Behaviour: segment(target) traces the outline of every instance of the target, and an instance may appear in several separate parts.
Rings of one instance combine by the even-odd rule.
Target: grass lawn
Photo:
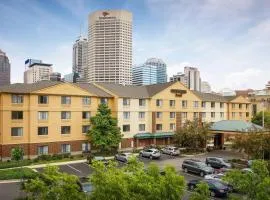
[[[25,168],[17,168],[15,169],[8,169],[0,170],[0,180],[6,180],[15,179],[19,179],[23,177],[24,178],[33,178],[35,177],[37,173],[32,170],[33,169]]]

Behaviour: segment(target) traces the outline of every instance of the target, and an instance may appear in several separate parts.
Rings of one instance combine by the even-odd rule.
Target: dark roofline
[[[29,64],[29,68],[34,66],[35,65],[48,66],[48,67],[52,66],[52,64],[42,63],[34,63],[30,65]]]

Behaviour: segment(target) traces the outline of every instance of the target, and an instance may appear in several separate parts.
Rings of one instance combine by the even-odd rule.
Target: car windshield
[[[224,188],[224,184],[220,183],[222,182],[214,181],[216,182],[210,182],[217,188]]]
[[[197,163],[200,168],[203,168],[208,166],[206,164],[202,162],[199,162]]]

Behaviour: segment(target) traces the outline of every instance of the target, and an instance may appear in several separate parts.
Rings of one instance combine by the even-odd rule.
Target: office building
[[[74,73],[78,73],[80,77],[83,77],[84,75],[84,70],[87,66],[88,43],[87,38],[80,36],[75,42],[73,46],[73,55],[72,68],[72,72]]]
[[[5,52],[3,52],[0,48],[0,86],[8,84],[10,84],[10,63],[8,57],[7,57]]]
[[[108,82],[121,84],[126,85],[130,85],[132,77],[131,73],[132,63],[132,13],[122,10],[110,10],[108,11],[97,11],[89,15],[88,38],[88,65],[86,74],[87,78],[87,82]]]
[[[198,69],[194,67],[187,67],[187,65],[184,69],[184,71],[187,81],[187,86],[190,90],[201,91],[201,82],[200,73]]]
[[[39,62],[33,62],[32,63],[33,59],[29,59],[25,61],[26,67],[26,69],[24,73],[24,83],[34,83],[39,81],[50,80],[50,75],[53,71],[52,66],[52,64],[43,63],[42,61],[38,60],[37,61]]]
[[[210,84],[206,81],[202,81],[201,84],[201,92],[206,93],[211,93],[211,88]]]
[[[50,75],[50,81],[61,81],[61,73],[57,72],[52,72]]]
[[[181,82],[185,85],[187,85],[187,80],[185,74],[181,73],[183,72],[178,72],[177,74],[172,76],[171,78],[170,76],[170,82],[174,82],[177,81]]]
[[[64,80],[65,82],[76,83],[78,81],[79,75],[78,73],[73,73],[75,72],[68,74],[64,75]]]
[[[152,66],[156,66],[157,70],[157,83],[166,83],[167,81],[167,66],[162,59],[154,58],[150,58],[146,60],[145,64],[148,65]]]
[[[145,85],[156,84],[157,82],[157,67],[155,66],[143,64],[142,65],[134,66],[132,69],[132,84],[135,85]]]
[[[118,125],[123,135],[120,148],[125,149],[142,148],[151,144],[162,145],[169,145],[173,138],[174,132],[178,130],[189,120],[199,119],[203,122],[215,122],[221,120],[241,120],[244,124],[251,120],[250,109],[251,105],[247,98],[239,96],[225,97],[208,93],[202,93],[190,90],[179,82],[171,82],[144,86],[124,85],[109,83],[72,83],[48,81],[42,81],[30,84],[17,83],[0,87],[0,130],[1,134],[0,147],[0,155],[1,159],[10,159],[12,149],[17,146],[23,147],[25,158],[33,158],[39,155],[46,154],[52,154],[69,153],[76,154],[89,151],[92,148],[86,135],[90,127],[89,118],[96,115],[99,103],[106,103],[111,110],[113,117],[117,118]],[[217,129],[218,133],[214,132],[214,138],[218,134],[218,139],[221,144],[226,139],[222,132]]]

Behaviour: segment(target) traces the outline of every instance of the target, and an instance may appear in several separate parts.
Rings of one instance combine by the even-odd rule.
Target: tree
[[[269,172],[267,168],[267,164],[265,161],[259,160],[254,160],[252,164],[252,172],[248,173],[243,173],[242,171],[238,170],[234,170],[230,171],[225,175],[224,180],[228,182],[230,184],[238,191],[244,194],[245,194],[247,200],[254,200],[269,199],[270,195],[270,179]]]
[[[156,164],[150,164],[148,168],[144,169],[143,163],[139,162],[134,158],[128,161],[125,167],[120,168],[113,162],[111,162],[105,167],[103,163],[99,162],[94,162],[92,166],[94,171],[90,178],[94,189],[91,195],[91,199],[96,200],[110,199],[111,200],[165,200],[163,199],[172,200],[180,200],[184,193],[185,185],[184,178],[176,173],[176,171],[173,167],[167,166],[164,170],[164,175],[161,175],[160,171]]]
[[[98,108],[98,112],[95,116],[91,117],[90,122],[92,127],[87,135],[94,146],[99,147],[102,152],[105,151],[109,151],[113,149],[117,149],[118,146],[121,141],[122,136],[120,130],[120,129],[117,125],[117,119],[112,117],[111,115],[111,111],[106,104],[100,104]]]
[[[262,123],[263,113],[261,112],[257,113],[252,119],[252,122],[258,125],[262,126],[264,124]],[[270,112],[264,112],[264,119],[265,128],[270,128]]]
[[[207,183],[204,182],[200,182],[195,189],[194,193],[192,193],[189,199],[192,200],[207,200],[211,198],[209,198],[210,194],[209,187]]]
[[[39,174],[36,178],[27,180],[23,185],[23,189],[27,194],[27,199],[34,200],[34,199],[45,200],[72,200],[76,199],[80,200],[87,199],[84,193],[80,191],[80,187],[78,184],[78,178],[73,175],[67,175],[69,174],[59,172],[58,167],[54,166],[49,166],[44,169],[44,172]]]
[[[19,161],[23,159],[24,153],[23,149],[21,147],[17,146],[18,147],[13,148],[11,152],[11,159],[17,161]]]
[[[204,148],[206,147],[207,137],[209,133],[210,129],[210,124],[208,123],[201,124],[198,119],[193,120],[195,121],[191,121],[187,120],[183,127],[175,133],[174,138],[175,142],[180,146],[184,147],[197,148],[199,147]]]

